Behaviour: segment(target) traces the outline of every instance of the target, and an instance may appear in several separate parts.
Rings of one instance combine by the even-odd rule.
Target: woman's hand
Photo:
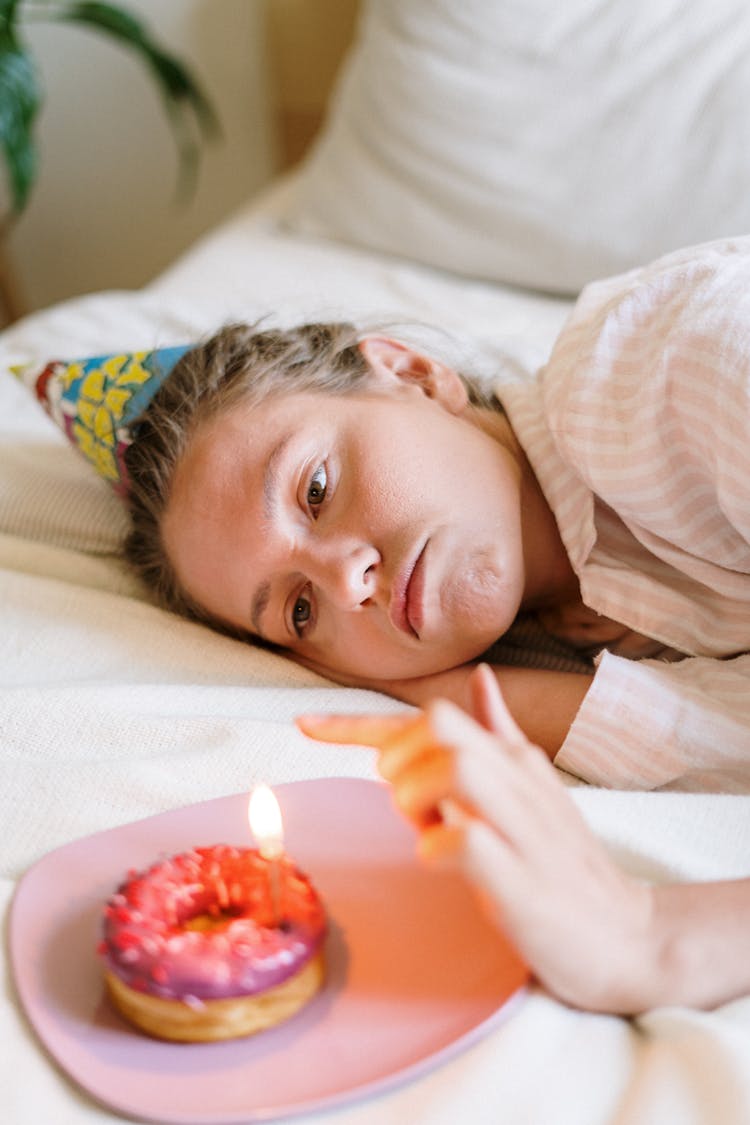
[[[419,831],[419,851],[429,861],[457,862],[476,886],[490,911],[541,982],[564,1001],[595,1010],[629,1014],[667,1003],[709,1007],[750,992],[750,879],[648,887],[619,870],[586,825],[546,757],[520,730],[505,706],[493,672],[481,665],[470,677],[468,712],[445,700],[433,702],[420,715],[304,717],[297,725],[312,737],[339,742],[358,742],[378,748],[380,772],[391,783],[397,804]]]
[[[418,829],[420,854],[430,861],[458,862],[480,892],[486,905],[543,984],[563,1000],[597,1010],[633,1012],[644,1006],[642,980],[647,963],[653,891],[622,873],[589,830],[543,752],[527,740],[506,709],[494,676],[484,665],[471,675],[471,716],[450,702],[434,701],[421,715],[304,717],[297,722],[305,733],[325,741],[358,742],[378,748],[380,774],[391,783],[396,804]]]

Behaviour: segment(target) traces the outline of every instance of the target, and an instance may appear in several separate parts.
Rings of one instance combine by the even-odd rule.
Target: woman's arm
[[[650,1005],[680,1003],[696,1007],[712,1007],[738,996],[750,993],[750,878],[738,880],[710,883],[669,885],[654,888],[652,929],[655,951],[651,959],[652,975],[643,992]]]
[[[501,689],[506,706],[529,740],[543,749],[550,759],[554,759],[563,742],[591,684],[592,675],[496,665],[491,665],[492,670]],[[388,681],[379,685],[379,689],[404,702],[424,708],[438,698],[449,700],[466,709],[469,705],[471,676],[477,666],[469,664],[415,680]]]
[[[419,851],[427,860],[459,863],[477,887],[491,911],[540,980],[563,1001],[594,1010],[629,1014],[667,1003],[709,1007],[750,990],[750,880],[652,887],[629,876],[612,862],[602,844],[592,835],[543,753],[524,736],[504,706],[494,678],[485,666],[473,674],[470,685],[472,716],[441,700],[419,716],[307,717],[298,724],[307,734],[330,741],[359,741],[379,747],[379,769],[393,787],[395,801],[419,830]]]

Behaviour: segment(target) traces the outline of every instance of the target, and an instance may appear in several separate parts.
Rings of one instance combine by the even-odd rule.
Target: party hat
[[[189,350],[190,345],[100,356],[74,361],[50,361],[41,369],[34,367],[14,368],[14,372],[35,394],[47,412],[102,477],[122,496],[127,496],[128,484],[124,453],[133,440],[132,424],[142,413],[181,357]]]

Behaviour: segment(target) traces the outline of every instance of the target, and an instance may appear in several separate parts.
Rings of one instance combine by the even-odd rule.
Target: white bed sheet
[[[64,441],[7,370],[17,363],[193,340],[227,321],[271,314],[282,322],[340,314],[366,324],[392,320],[424,321],[445,327],[444,350],[458,354],[452,335],[473,341],[473,367],[491,373],[500,360],[532,369],[544,357],[568,309],[566,302],[458,279],[409,264],[285,234],[277,224],[287,188],[283,185],[207,237],[142,293],[114,292],[80,298],[28,318],[0,337],[0,595],[2,630],[0,701],[2,895],[6,916],[17,879],[36,859],[69,840],[179,806],[246,789],[253,784],[333,775],[373,777],[372,755],[366,751],[309,744],[290,722],[300,710],[395,708],[394,703],[376,694],[338,688],[281,658],[249,648],[167,614],[148,603],[116,555],[125,520],[117,502]],[[533,987],[512,1020],[440,1068],[390,1093],[304,1119],[340,1125],[455,1125],[456,1121],[535,1125],[744,1125],[750,1118],[750,997],[706,1014],[672,1007],[630,1021],[576,1012]],[[624,864],[644,877],[701,879],[747,875],[750,852],[750,799],[738,796],[614,793],[576,785],[572,791],[587,818]],[[0,1083],[6,1122],[103,1125],[117,1118],[76,1088],[48,1059],[20,1010],[7,963],[0,1022]]]

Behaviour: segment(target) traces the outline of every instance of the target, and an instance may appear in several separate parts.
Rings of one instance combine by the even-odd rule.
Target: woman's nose
[[[329,549],[319,552],[314,565],[317,575],[309,575],[337,607],[344,609],[356,609],[370,599],[375,593],[377,586],[377,569],[380,562],[380,556],[376,549],[364,544],[356,545],[330,544]]]

